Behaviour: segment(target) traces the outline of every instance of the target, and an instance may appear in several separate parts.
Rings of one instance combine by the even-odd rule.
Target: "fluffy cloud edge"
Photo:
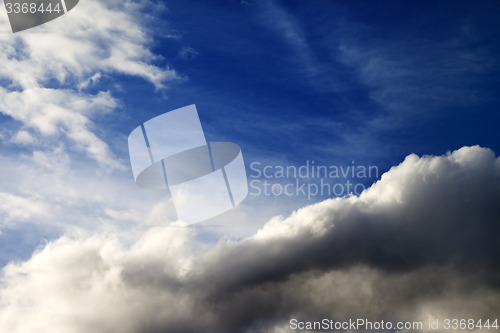
[[[12,263],[3,269],[1,296],[0,329],[12,332],[42,331],[61,332],[115,331],[130,332],[159,332],[167,329],[179,332],[292,332],[287,323],[290,318],[315,320],[323,317],[340,320],[362,316],[374,320],[426,320],[437,317],[454,316],[491,317],[498,313],[500,291],[494,282],[499,273],[498,266],[499,246],[493,242],[499,228],[500,162],[490,149],[469,146],[438,157],[409,155],[403,162],[383,175],[382,179],[358,197],[332,199],[297,210],[287,218],[274,218],[252,236],[240,241],[223,240],[206,252],[194,251],[189,245],[195,231],[187,228],[150,228],[133,245],[126,246],[114,235],[97,235],[80,239],[65,237],[50,243],[25,262]]]

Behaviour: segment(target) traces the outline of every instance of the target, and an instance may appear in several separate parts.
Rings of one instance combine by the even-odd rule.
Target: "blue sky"
[[[169,1],[152,3],[131,14],[141,25],[146,65],[157,74],[164,71],[172,75],[159,80],[146,78],[148,74],[132,75],[126,70],[107,70],[98,68],[83,74],[69,71],[63,81],[47,74],[41,80],[43,86],[52,89],[63,89],[95,96],[100,93],[109,94],[114,105],[104,106],[112,111],[99,110],[88,117],[90,131],[107,146],[122,168],[111,173],[113,177],[133,188],[125,137],[139,124],[161,113],[191,104],[196,104],[208,140],[237,142],[242,148],[247,166],[256,161],[266,165],[303,165],[307,160],[326,165],[376,165],[382,174],[410,153],[437,155],[468,145],[479,145],[500,151],[497,129],[500,114],[499,80],[500,24],[498,20],[500,6],[494,1],[485,1],[478,5],[471,2],[401,4],[397,2],[344,2],[318,1],[313,5],[299,1]],[[26,123],[15,120],[4,112],[1,117],[4,136],[3,153],[15,159],[32,153],[33,145],[15,145],[7,138],[26,127]],[[311,201],[304,198],[263,198],[268,209],[259,223],[276,214],[288,214],[294,209],[327,198],[320,195]],[[69,146],[69,164],[82,163],[100,173],[99,165],[77,148]],[[69,138],[51,134],[37,143],[42,151],[56,148],[58,140],[66,145]],[[50,227],[48,231],[33,231],[36,235],[27,239],[29,245],[23,256],[28,256],[44,234],[57,235]],[[261,206],[263,202],[258,198],[248,198],[245,207]],[[17,89],[14,81],[4,77],[5,87],[13,92]],[[96,73],[101,73],[82,89],[76,87]],[[16,233],[22,239],[27,238],[23,228]],[[368,179],[363,181],[368,186],[377,179]],[[11,251],[14,258],[19,256],[19,251]]]
[[[498,74],[499,31],[497,2],[487,1],[480,6],[456,2],[450,7],[444,3],[402,4],[398,3],[344,2],[319,1],[312,5],[300,1],[272,2],[182,2],[172,1],[161,15],[175,34],[160,38],[166,25],[158,27],[153,50],[164,58],[158,64],[174,68],[184,80],[171,83],[165,98],[138,79],[128,83],[123,96],[125,112],[135,114],[130,120],[147,120],[157,113],[193,103],[197,105],[209,139],[238,142],[243,148],[248,160],[266,158],[301,163],[306,160],[321,160],[328,164],[355,161],[362,163],[375,163],[386,169],[410,153],[425,154],[439,154],[467,145],[479,144],[499,151],[496,128],[499,119]]]
[[[500,120],[500,3],[496,1],[327,1],[229,0],[225,1],[83,0],[69,13],[41,26],[13,34],[2,5],[0,17],[0,332],[86,332],[100,330],[126,333],[167,331],[190,332],[285,332],[288,317],[350,319],[369,313],[376,318],[427,320],[429,316],[493,318],[500,307],[500,290],[493,282],[498,277],[500,169],[498,124]],[[250,164],[299,167],[307,163],[330,166],[377,166],[378,177],[358,179],[367,189],[361,196],[249,196],[239,206],[206,222],[185,229],[178,225],[173,202],[166,192],[141,189],[134,182],[128,154],[127,137],[134,128],[157,115],[195,103],[208,141],[231,141],[241,147],[249,176],[253,175]],[[296,179],[271,179],[279,186]]]

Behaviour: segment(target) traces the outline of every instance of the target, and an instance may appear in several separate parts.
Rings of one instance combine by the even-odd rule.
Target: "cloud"
[[[12,139],[13,142],[26,145],[31,144],[34,142],[34,139],[30,133],[26,131],[22,130],[21,130],[16,133],[16,134]]]
[[[183,60],[188,60],[196,58],[199,54],[194,48],[187,46],[181,48],[177,56],[179,58]]]
[[[110,172],[106,169],[96,168],[94,161],[68,154],[64,144],[56,140],[39,148],[35,142],[32,150],[20,151],[16,154],[6,154],[0,157],[2,161],[2,171],[0,175],[0,187],[5,197],[0,209],[0,231],[8,229],[15,233],[29,234],[35,247],[38,242],[37,238],[41,237],[48,230],[59,229],[59,235],[65,234],[113,231],[124,234],[134,234],[145,223],[152,207],[165,201],[165,193],[138,189],[129,172]],[[156,217],[152,216],[149,222],[158,224]],[[24,250],[25,255],[31,254],[34,249]],[[164,203],[166,211],[175,209]],[[3,238],[0,242],[0,251],[3,250]],[[17,259],[15,253],[11,259]],[[56,236],[51,232],[51,237]]]
[[[23,197],[14,195],[7,193],[0,192],[0,215],[3,215],[5,221],[9,221],[13,219],[20,219],[24,220],[32,218],[36,216],[39,217],[43,217],[47,218],[52,216],[52,209],[39,198],[33,197]]]
[[[26,135],[32,136],[26,129],[36,129],[35,135],[53,137],[66,137],[73,141],[75,147],[85,152],[103,165],[117,168],[122,167],[113,157],[106,143],[101,140],[91,131],[92,123],[90,119],[91,115],[97,113],[106,113],[115,108],[116,102],[109,93],[101,92],[96,95],[90,95],[76,92],[71,90],[39,88],[30,88],[19,91],[9,92],[0,86],[0,107],[4,114],[8,115],[24,124],[24,129],[17,133],[14,138],[14,142],[30,138]]]
[[[290,332],[288,321],[292,318],[306,320],[366,318],[372,320],[426,320],[430,318],[494,318],[500,307],[500,291],[498,287],[500,247],[497,239],[500,228],[500,161],[490,149],[467,147],[439,157],[410,155],[400,164],[384,174],[378,182],[357,197],[331,199],[298,210],[287,218],[275,217],[253,236],[240,241],[222,240],[212,248],[204,252],[191,249],[189,244],[197,231],[189,228],[152,228],[131,245],[124,245],[116,236],[108,235],[75,238],[62,237],[37,252],[26,262],[12,263],[5,267],[0,292],[0,330],[11,332],[107,332]],[[108,210],[110,216],[122,214]]]
[[[0,76],[7,78],[15,84],[24,88],[38,87],[42,83],[55,78],[61,83],[69,83],[90,77],[98,72],[113,72],[143,77],[152,83],[158,88],[162,88],[167,80],[177,78],[175,70],[158,68],[150,63],[156,58],[148,49],[152,41],[145,26],[141,13],[143,6],[153,5],[149,2],[141,4],[131,1],[124,2],[111,0],[105,1],[86,0],[82,2],[70,13],[45,25],[16,34],[1,34],[2,61],[4,65],[0,71]],[[6,17],[2,16],[2,25],[8,25]]]
[[[426,118],[431,116],[430,110],[477,105],[490,101],[493,96],[487,86],[491,75],[498,71],[497,51],[485,32],[477,31],[478,25],[471,22],[458,24],[453,22],[448,22],[447,31],[425,36],[421,34],[416,35],[412,28],[415,22],[407,22],[401,29],[387,28],[369,23],[342,20],[333,28],[335,39],[330,41],[335,47],[336,58],[348,68],[361,85],[368,89],[369,98],[383,108],[381,115],[371,120],[371,126],[384,129],[413,124],[413,119],[419,119],[426,113]],[[480,39],[482,46],[477,46]]]
[[[292,51],[293,57],[286,58],[299,68],[303,78],[307,84],[320,91],[324,91],[332,88],[332,83],[324,74],[328,69],[319,62],[310,44],[310,41],[306,38],[307,34],[302,24],[295,16],[288,12],[285,6],[281,6],[279,2],[273,1],[260,1],[255,2],[260,10],[259,17],[259,23],[268,29],[282,40]]]
[[[14,135],[12,142],[26,143],[27,135],[43,138],[57,134],[73,143],[76,148],[81,150],[104,166],[115,168],[124,168],[116,162],[106,143],[93,132],[93,120],[103,114],[114,110],[118,103],[109,91],[101,91],[93,94],[86,91],[90,83],[96,83],[103,74],[122,74],[140,77],[148,81],[157,89],[166,89],[166,83],[179,78],[176,72],[169,68],[161,68],[153,64],[158,57],[149,51],[152,41],[148,33],[146,16],[141,13],[145,6],[153,6],[151,2],[116,1],[112,0],[104,1],[87,0],[82,2],[68,14],[44,25],[15,34],[9,33],[0,33],[0,79],[3,87],[0,88],[0,112],[21,122],[22,126],[21,132]],[[0,25],[5,28],[9,25],[6,15],[0,15]]]

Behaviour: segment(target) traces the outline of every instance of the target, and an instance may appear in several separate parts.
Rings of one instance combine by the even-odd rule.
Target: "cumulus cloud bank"
[[[299,209],[288,217],[274,217],[254,235],[240,241],[222,240],[207,252],[190,249],[194,229],[152,228],[133,244],[126,246],[112,234],[83,238],[64,237],[46,245],[25,262],[11,263],[3,271],[0,295],[0,331],[11,332],[205,332],[290,332],[289,319],[309,320],[366,318],[372,320],[425,320],[437,318],[496,318],[500,309],[499,263],[500,253],[500,161],[491,150],[477,147],[466,147],[444,156],[409,156],[358,197],[332,199]]]

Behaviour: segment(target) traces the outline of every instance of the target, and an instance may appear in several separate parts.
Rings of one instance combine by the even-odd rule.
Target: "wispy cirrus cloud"
[[[390,29],[379,25],[358,21],[344,19],[334,26],[333,38],[336,46],[331,52],[340,62],[352,71],[353,76],[361,86],[367,88],[368,97],[379,106],[378,115],[366,116],[367,124],[377,130],[383,130],[409,126],[415,122],[433,118],[436,113],[452,107],[464,109],[480,105],[487,105],[495,95],[491,87],[499,84],[494,73],[498,73],[499,65],[496,40],[479,25],[465,20],[448,23],[446,32],[438,31],[434,34],[420,34],[416,32],[435,22],[427,22],[437,18],[422,18],[401,25],[401,29]]]

